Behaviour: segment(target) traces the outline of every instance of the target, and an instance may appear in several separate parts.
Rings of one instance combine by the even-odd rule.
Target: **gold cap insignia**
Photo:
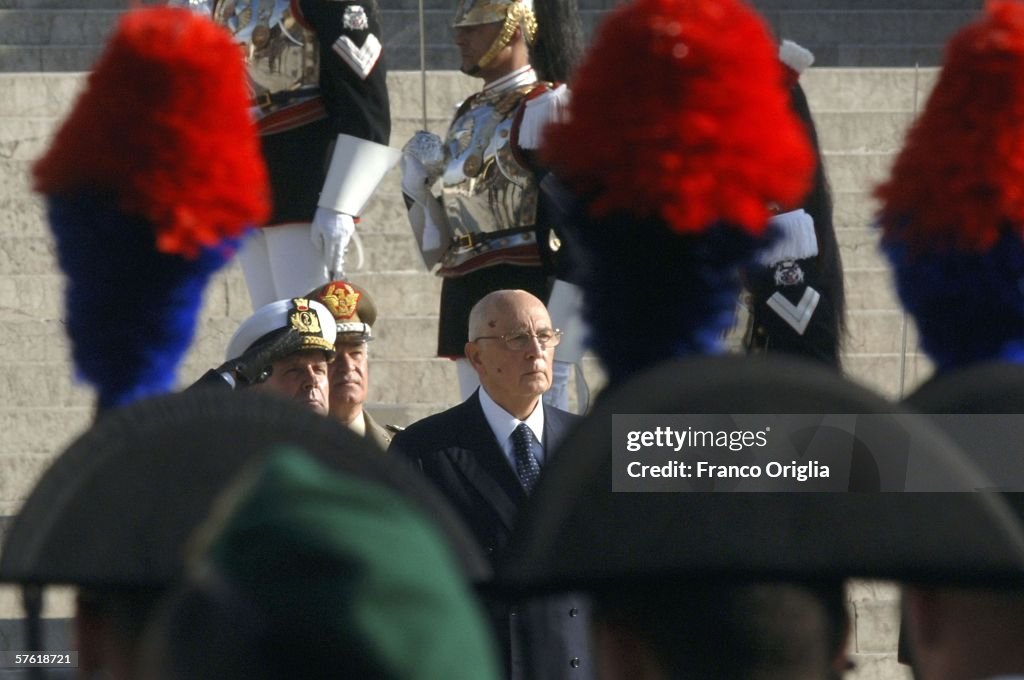
[[[361,294],[348,285],[331,283],[319,298],[336,319],[351,319],[356,313]]]
[[[319,318],[315,310],[310,309],[309,302],[306,298],[293,298],[293,308],[289,315],[289,325],[293,328],[304,334],[311,334],[322,335],[322,331]]]

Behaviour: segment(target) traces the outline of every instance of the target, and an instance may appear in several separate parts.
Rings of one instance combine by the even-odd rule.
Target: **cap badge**
[[[318,316],[315,311],[310,309],[308,300],[303,298],[295,298],[293,301],[294,308],[289,315],[289,325],[293,328],[304,334],[312,334],[321,335],[322,332]]]
[[[350,287],[346,285],[337,286],[331,283],[321,297],[322,301],[336,319],[350,319],[355,315],[361,294]]]
[[[804,274],[798,263],[792,260],[785,260],[775,265],[774,278],[776,286],[793,286],[798,285],[804,282]]]
[[[347,30],[368,30],[368,19],[364,8],[359,5],[353,5],[345,8],[343,19],[343,28]]]

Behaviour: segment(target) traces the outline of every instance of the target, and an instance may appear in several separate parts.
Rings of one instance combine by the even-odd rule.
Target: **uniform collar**
[[[536,73],[531,65],[527,64],[513,72],[494,81],[484,86],[480,93],[485,94],[496,94],[511,90],[519,87],[537,82],[537,78]]]

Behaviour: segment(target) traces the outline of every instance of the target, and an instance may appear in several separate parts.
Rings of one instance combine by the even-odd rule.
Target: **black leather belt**
[[[462,248],[471,248],[510,236],[535,231],[535,226],[503,230],[496,232],[476,232],[456,237],[453,240],[455,247]]]
[[[308,87],[292,90],[287,90],[273,93],[267,92],[263,92],[255,97],[253,104],[264,110],[285,105],[299,99],[311,98],[319,95],[319,88],[315,87]]]

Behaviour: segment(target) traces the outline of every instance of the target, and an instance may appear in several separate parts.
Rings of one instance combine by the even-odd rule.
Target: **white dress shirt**
[[[511,435],[521,422],[526,423],[533,433],[536,441],[533,450],[538,463],[543,466],[545,455],[543,439],[544,425],[544,411],[542,402],[539,398],[533,412],[522,422],[510,414],[493,400],[481,385],[479,391],[479,398],[486,419],[512,469],[516,469],[513,446]]]

